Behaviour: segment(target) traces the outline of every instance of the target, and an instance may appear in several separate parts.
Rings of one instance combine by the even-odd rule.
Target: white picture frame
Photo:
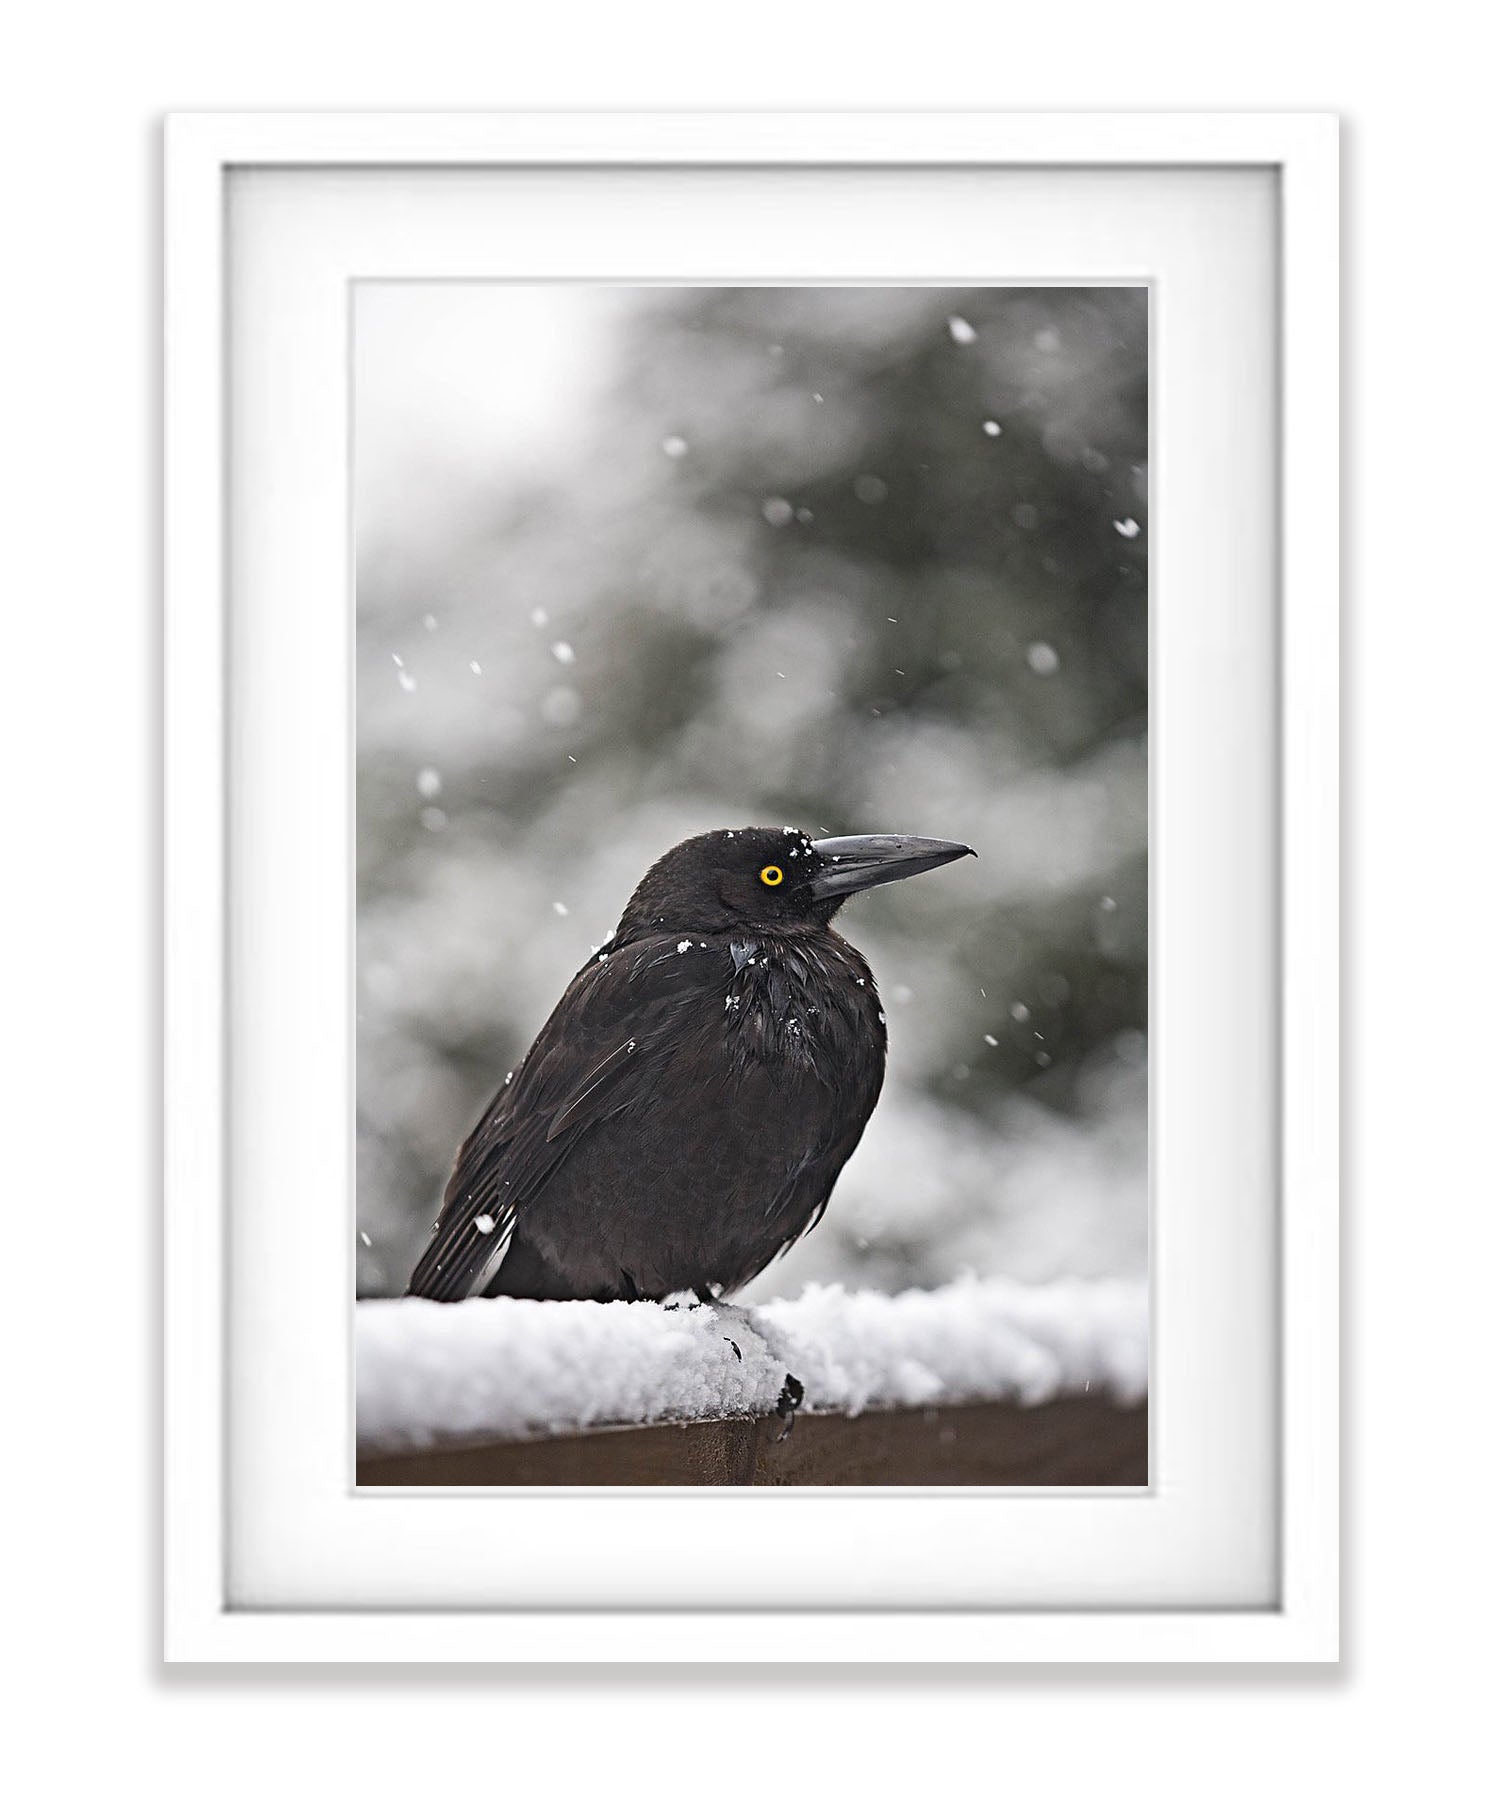
[[[166,219],[166,1654],[171,1661],[1330,1661],[1338,1656],[1338,125],[1329,115],[181,115],[168,122]],[[255,297],[235,288],[256,265],[231,263],[230,192],[255,171],[338,176],[327,204],[356,209],[357,178],[396,171],[407,183],[408,218],[424,179],[459,172],[625,173],[644,192],[686,169],[730,172],[746,193],[777,170],[958,180],[1014,170],[1040,188],[1071,173],[1253,171],[1274,197],[1274,287],[1244,303],[1272,310],[1277,388],[1255,403],[1272,424],[1276,464],[1260,519],[1271,610],[1260,609],[1270,654],[1227,677],[1276,729],[1244,776],[1276,809],[1257,870],[1278,902],[1244,929],[1266,942],[1257,1016],[1274,1037],[1276,1068],[1258,1107],[1273,1204],[1256,1225],[1270,1248],[1247,1334],[1268,1354],[1274,1425],[1253,1448],[1275,1518],[1257,1521],[1267,1582],[1197,1587],[1187,1577],[1082,1602],[1045,1578],[1010,1602],[956,1605],[951,1576],[912,1564],[862,1608],[805,1577],[805,1602],[689,1608],[647,1572],[632,1589],[597,1600],[541,1581],[508,1607],[464,1601],[461,1563],[423,1603],[421,1563],[397,1506],[475,1508],[479,1500],[366,1498],[359,1531],[333,1496],[277,1485],[277,1463],[245,1452],[239,1430],[302,1410],[287,1403],[309,1367],[324,1394],[343,1379],[324,1337],[298,1336],[299,1307],[328,1272],[312,1242],[340,1239],[308,1226],[310,1254],[282,1263],[285,1304],[231,1316],[236,1285],[268,1274],[267,1245],[288,1246],[285,1184],[251,1167],[263,1141],[295,1145],[315,1193],[345,1179],[335,1153],[345,1133],[309,1140],[244,1127],[277,1094],[254,1088],[255,1055],[239,1056],[233,997],[251,970],[300,981],[309,1053],[329,1066],[348,1049],[341,971],[325,983],[276,940],[275,857],[248,859],[238,832],[265,816],[269,720],[233,698],[275,641],[257,639],[239,478],[265,446],[241,433],[229,379],[232,338]],[[286,672],[288,757],[297,750],[296,720],[326,694],[335,716],[347,699],[326,684],[347,620],[347,578],[331,594],[318,633],[328,657]],[[554,277],[642,279],[624,242],[575,245],[532,273]],[[660,1517],[694,1581],[691,1518],[724,1531],[727,1508],[763,1501],[715,1494],[678,1497]],[[576,1534],[584,1502],[505,1496],[542,1566],[561,1506]],[[1153,933],[1153,958],[1198,957],[1223,967],[1225,923],[1179,913],[1185,950]],[[279,824],[288,856],[331,830],[337,854],[326,866],[328,894],[347,850],[348,820],[314,810]],[[1249,1525],[1222,1509],[1170,1534],[1206,1568]],[[852,1583],[910,1534],[885,1499],[879,1529],[853,1533]],[[298,506],[321,509],[326,552],[346,551],[337,488],[300,483]],[[744,272],[687,243],[659,277],[724,279]],[[1083,1503],[1060,1495],[996,1501],[1047,1530]],[[1189,1466],[1152,1463],[1161,1516],[1192,1486]],[[1192,1379],[1181,1332],[1158,1337],[1158,1356],[1185,1392]],[[1173,461],[1172,417],[1153,392],[1153,460]],[[1173,541],[1157,536],[1152,588],[1174,591]],[[1194,1267],[1163,1266],[1159,1233],[1153,1281],[1184,1294]],[[320,752],[336,794],[348,745],[329,735]],[[810,1542],[827,1507],[861,1503],[801,1497]],[[1182,739],[1156,735],[1152,758],[1185,767]],[[985,1533],[951,1529],[954,1556],[977,1556]],[[910,249],[912,281],[954,276]],[[1185,881],[1153,839],[1153,881]],[[1212,1116],[1196,1128],[1199,1158],[1212,1157]],[[346,1291],[323,1289],[329,1316],[343,1315]],[[1138,257],[1115,274],[1157,279]],[[1098,273],[1059,260],[1053,279]],[[393,1567],[411,1577],[398,1602],[389,1579]],[[1153,353],[1178,321],[1159,317]],[[1153,1456],[1163,1447],[1153,1386]],[[349,1548],[348,1563],[332,1569],[332,1544]],[[918,1508],[946,1504],[929,1495],[900,1502]]]

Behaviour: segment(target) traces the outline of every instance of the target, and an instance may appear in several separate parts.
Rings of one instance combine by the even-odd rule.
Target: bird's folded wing
[[[675,1041],[679,1013],[726,989],[731,967],[727,955],[694,941],[686,952],[669,940],[645,940],[585,965],[570,985],[520,1067],[508,1078],[459,1152],[434,1235],[411,1277],[408,1293],[437,1300],[458,1300],[480,1291],[497,1269],[519,1216],[591,1126],[645,1099]]]

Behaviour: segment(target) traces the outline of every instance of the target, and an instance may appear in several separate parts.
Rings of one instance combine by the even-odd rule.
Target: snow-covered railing
[[[987,1474],[986,1442],[1005,1440],[1007,1466],[1037,1470],[1037,1444],[1066,1423],[1070,1468],[1087,1467],[1091,1434],[1116,1472],[1093,1478],[1144,1480],[1147,1317],[1144,1287],[1126,1282],[1068,1282],[1037,1288],[1000,1280],[964,1280],[937,1292],[849,1293],[832,1286],[756,1307],[498,1300],[442,1305],[416,1300],[366,1302],[356,1310],[357,1424],[361,1483],[434,1482],[1058,1479],[1057,1473]],[[938,1474],[871,1468],[871,1455],[928,1462]],[[793,1474],[794,1459],[806,1463],[810,1443],[833,1453],[822,1473]],[[829,1473],[853,1457],[859,1475]],[[942,1475],[944,1463],[982,1472]]]

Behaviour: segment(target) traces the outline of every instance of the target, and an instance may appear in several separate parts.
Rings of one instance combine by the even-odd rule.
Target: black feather
[[[729,1293],[742,1286],[821,1218],[839,1173],[862,1133],[883,1084],[884,1018],[867,964],[828,922],[844,895],[821,896],[817,848],[803,836],[758,829],[689,840],[655,865],[636,892],[610,948],[580,969],[520,1066],[499,1090],[459,1153],[432,1241],[412,1273],[410,1294],[451,1301],[479,1292],[547,1298],[656,1299],[682,1290]],[[933,840],[837,840],[842,849],[867,842],[889,861],[892,846]],[[771,891],[758,874],[773,858],[787,872]],[[835,878],[848,887],[846,860]]]

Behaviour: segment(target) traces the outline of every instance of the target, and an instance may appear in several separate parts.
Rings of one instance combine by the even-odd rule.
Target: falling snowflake
[[[969,345],[976,341],[977,333],[973,325],[961,316],[953,315],[948,318],[947,323],[949,334],[954,342],[961,345]]]

